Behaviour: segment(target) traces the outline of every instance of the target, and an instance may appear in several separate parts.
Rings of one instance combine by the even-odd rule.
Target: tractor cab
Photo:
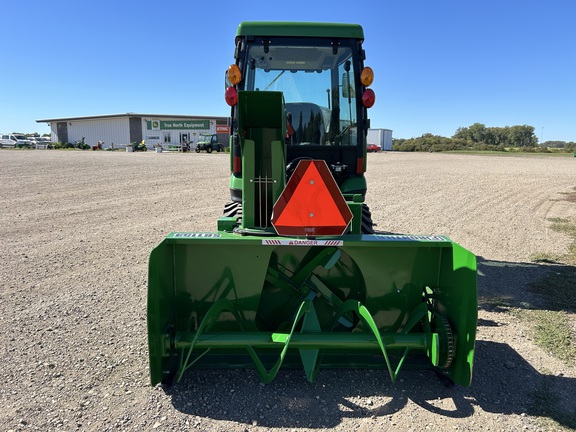
[[[286,173],[289,179],[298,161],[305,159],[325,160],[343,194],[360,194],[364,200],[366,189],[364,174],[366,167],[366,135],[369,124],[367,109],[373,105],[375,100],[374,92],[368,88],[373,79],[372,69],[364,67],[363,32],[361,26],[348,24],[323,24],[305,23],[277,25],[277,23],[246,23],[239,25],[236,38],[235,64],[230,67],[227,76],[227,102],[232,105],[232,140],[241,138],[244,131],[239,130],[239,118],[242,114],[237,106],[237,94],[243,91],[266,92],[282,92],[283,106]],[[233,201],[240,201],[242,190],[232,178],[231,193]],[[236,178],[241,178],[240,173],[236,172]]]

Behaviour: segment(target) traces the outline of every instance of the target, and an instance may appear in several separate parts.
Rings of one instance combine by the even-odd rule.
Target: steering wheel
[[[286,181],[288,182],[295,170],[298,164],[301,160],[314,160],[310,157],[309,157],[301,156],[303,157],[298,157],[289,162],[286,167]]]

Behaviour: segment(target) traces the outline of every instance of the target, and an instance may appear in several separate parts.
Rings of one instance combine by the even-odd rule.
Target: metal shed
[[[228,146],[228,117],[155,114],[125,113],[119,114],[43,119],[35,120],[39,123],[48,123],[51,129],[51,141],[56,142],[64,142],[76,143],[84,137],[86,144],[93,146],[102,141],[105,147],[113,147],[121,148],[131,143],[145,141],[146,146],[150,148],[159,143],[165,145],[177,145],[184,141],[195,143],[201,133],[217,133],[219,142],[225,146]]]
[[[392,151],[392,130],[388,129],[369,129],[367,135],[367,143],[371,144],[375,144],[381,147],[382,150],[388,151]]]

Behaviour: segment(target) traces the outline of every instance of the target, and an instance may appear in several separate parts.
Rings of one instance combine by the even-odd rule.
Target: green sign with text
[[[147,121],[147,129],[150,130],[205,130],[210,129],[210,120],[175,120],[165,121],[153,120],[151,121]]]

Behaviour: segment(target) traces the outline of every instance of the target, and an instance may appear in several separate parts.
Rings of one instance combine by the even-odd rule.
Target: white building
[[[382,150],[391,151],[392,149],[392,130],[388,129],[369,129],[367,135],[367,144],[375,144],[381,147]]]
[[[104,142],[103,146],[122,148],[128,144],[145,140],[146,146],[150,148],[159,143],[166,146],[171,144],[177,145],[185,141],[195,144],[201,133],[217,133],[219,142],[224,146],[228,146],[228,140],[229,130],[227,117],[151,114],[127,113],[119,114],[35,120],[39,123],[48,123],[51,129],[51,138],[52,142],[76,143],[84,137],[85,143],[91,146],[95,145],[99,142]]]

